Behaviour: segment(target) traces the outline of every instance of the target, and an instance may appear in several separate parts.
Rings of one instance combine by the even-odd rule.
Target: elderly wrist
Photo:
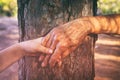
[[[88,17],[85,17],[78,19],[80,26],[81,24],[80,28],[81,26],[85,28],[87,32],[87,34],[93,33],[94,32],[94,28],[90,21],[89,21]]]
[[[87,33],[90,34],[90,33],[94,33],[94,29],[93,25],[90,25],[92,24],[88,21],[84,24],[86,24]]]

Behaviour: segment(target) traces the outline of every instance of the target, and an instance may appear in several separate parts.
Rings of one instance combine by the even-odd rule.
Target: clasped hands
[[[50,67],[54,67],[55,65],[60,66],[61,66],[62,62],[62,59],[69,55],[72,52],[81,44],[87,35],[88,34],[89,34],[91,29],[89,28],[91,27],[86,26],[82,21],[78,20],[74,20],[58,27],[53,28],[46,36],[36,39],[27,41],[25,42],[20,43],[20,45],[23,49],[25,53],[24,55],[28,55],[33,56],[31,55],[35,56],[33,55],[37,56],[36,55],[40,56],[39,59],[40,63],[41,61],[41,66],[44,67],[48,66],[49,65]],[[34,54],[36,53],[41,53],[39,54]],[[51,53],[53,54],[48,54]],[[52,49],[52,53],[51,51]]]
[[[72,52],[76,45],[76,43],[75,45],[71,39],[68,34],[66,34],[65,30],[59,27],[58,27],[56,28],[55,28],[49,33],[44,37],[42,38],[41,45],[51,49],[53,50],[53,52],[50,56],[50,54],[41,54],[39,60],[40,61],[42,62],[41,66],[44,67],[48,65],[49,63],[50,67],[54,67],[56,65],[61,66],[62,62],[62,58],[66,57],[70,52]]]
[[[44,67],[48,65],[51,67],[53,67],[57,65],[57,66],[61,66],[62,63],[62,59],[69,55],[72,52],[77,48],[79,44],[81,44],[85,37],[87,36],[89,29],[88,27],[84,26],[76,21],[71,21],[73,22],[70,22],[59,27],[57,27],[52,30],[44,37],[42,37],[41,45],[51,49],[53,50],[53,53],[51,54],[41,54],[39,58],[40,59],[38,60],[42,62],[41,66]]]

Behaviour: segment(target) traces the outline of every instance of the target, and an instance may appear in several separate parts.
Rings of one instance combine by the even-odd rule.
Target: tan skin
[[[83,17],[79,19],[74,20],[65,24],[55,28],[46,35],[42,40],[42,45],[47,47],[53,49],[54,51],[52,55],[53,56],[48,55],[44,56],[45,55],[40,56],[40,59],[38,60],[42,61],[42,64],[40,64],[44,67],[48,65],[49,63],[50,67],[54,67],[57,63],[60,66],[62,63],[62,58],[66,57],[67,56],[78,47],[78,45],[82,43],[82,42],[88,34],[93,33],[97,34],[102,33],[113,33],[120,34],[120,16],[119,14],[117,15],[100,16],[92,17]]]
[[[88,34],[93,33],[97,34],[100,33],[113,33],[120,34],[120,15],[108,15],[110,16],[105,16],[89,17],[85,17],[78,19],[72,21],[60,26],[55,28],[46,35],[45,37],[36,39],[23,42],[19,43],[7,48],[7,49],[0,51],[0,72],[7,68],[9,66],[13,63],[18,60],[24,56],[37,56],[42,53],[46,53],[43,55],[41,55],[39,60],[42,61],[42,66],[44,67],[48,65],[49,63],[50,67],[54,67],[56,63],[60,66],[62,63],[62,59],[67,56],[78,47],[78,45],[82,43],[82,42]],[[49,54],[52,53],[52,55]],[[44,47],[45,46],[47,47]]]
[[[51,54],[52,52],[52,50],[41,45],[41,42],[42,38],[38,38],[38,39],[31,40],[19,43],[16,44],[5,49],[1,51],[0,52],[0,72],[1,72],[15,62],[24,56],[38,56],[42,53],[41,52],[44,54]]]

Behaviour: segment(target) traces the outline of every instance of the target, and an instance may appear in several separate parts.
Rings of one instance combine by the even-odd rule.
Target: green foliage
[[[120,13],[120,0],[98,0],[98,9],[99,7],[102,11],[102,14],[113,14]]]
[[[102,12],[102,14],[107,14],[120,13],[120,0],[98,0],[98,7]],[[17,0],[0,0],[0,14],[9,16],[13,16],[17,15]]]
[[[17,0],[0,0],[0,13],[1,15],[14,16],[17,14]]]

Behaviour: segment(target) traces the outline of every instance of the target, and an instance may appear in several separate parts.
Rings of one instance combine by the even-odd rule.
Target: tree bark
[[[82,16],[93,16],[96,12],[96,7],[97,0],[18,0],[18,19],[19,29],[20,41],[24,41],[27,40],[32,39],[43,36],[48,33],[51,29],[57,26],[65,23],[71,20],[73,20]],[[93,80],[94,78],[94,49],[95,39],[93,35],[88,35],[90,36],[87,36],[84,42],[80,45],[79,44],[79,48],[77,49],[71,54],[63,60],[63,62],[62,67],[58,68],[59,67],[52,68],[48,68],[50,67],[42,68],[40,65],[42,64],[38,61],[38,57],[26,57],[22,58],[19,62],[19,80]]]

